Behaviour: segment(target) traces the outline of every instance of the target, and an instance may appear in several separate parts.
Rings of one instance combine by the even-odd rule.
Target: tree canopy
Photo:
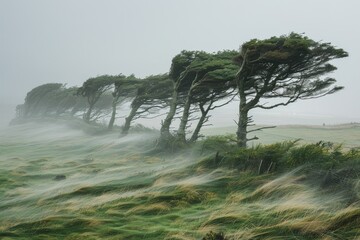
[[[84,115],[84,119],[86,122],[90,122],[92,110],[93,110],[95,104],[99,99],[101,95],[110,89],[112,84],[114,83],[114,79],[108,75],[104,75],[93,78],[90,78],[83,83],[82,87],[80,87],[77,91],[77,95],[81,96],[86,97],[87,100],[89,105],[88,110]]]
[[[65,88],[65,85],[58,83],[45,84],[33,89],[27,94],[24,104],[17,107],[17,116],[70,113],[75,116],[81,114],[86,122],[96,121],[100,118],[108,120],[111,112],[108,128],[113,128],[119,105],[125,102],[131,102],[130,109],[122,129],[124,136],[128,133],[132,121],[138,118],[146,118],[160,110],[167,110],[165,119],[161,122],[160,137],[159,143],[167,143],[171,141],[184,143],[195,141],[199,138],[201,129],[211,116],[208,112],[231,102],[237,95],[239,99],[239,118],[237,122],[237,142],[240,147],[245,147],[248,141],[258,138],[248,138],[248,133],[265,128],[248,130],[248,126],[252,125],[252,116],[248,113],[254,108],[269,109],[281,106],[286,106],[299,100],[317,98],[338,92],[344,87],[335,85],[337,81],[329,75],[337,69],[333,61],[348,56],[347,52],[326,42],[315,41],[302,34],[290,33],[290,34],[261,40],[253,39],[242,44],[239,51],[227,50],[210,53],[203,51],[188,51],[184,50],[172,58],[169,73],[153,75],[143,78],[139,78],[134,75],[103,75],[90,78],[84,82],[81,87]],[[176,118],[180,119],[177,130],[170,132],[170,128]],[[189,126],[196,121],[191,137],[187,137]]]
[[[236,82],[240,99],[238,129],[237,133],[238,143],[241,146],[246,146],[247,138],[247,127],[251,119],[248,115],[249,111],[254,108],[270,109],[280,106],[285,106],[300,99],[308,99],[321,97],[336,92],[344,88],[332,85],[337,81],[333,78],[325,77],[337,68],[329,62],[332,60],[347,57],[349,54],[342,49],[334,47],[329,43],[316,42],[301,34],[291,33],[292,34],[261,40],[254,39],[242,45],[239,54],[235,59],[239,66]],[[270,104],[262,103],[260,99],[275,99]]]
[[[171,96],[171,91],[173,86],[173,82],[169,78],[168,74],[162,74],[158,75],[152,75],[145,78],[137,82],[135,97],[131,103],[131,110],[129,114],[125,119],[125,123],[122,129],[122,135],[126,135],[128,132],[132,121],[138,118],[147,118],[149,114],[158,112],[159,110],[167,107]]]
[[[173,58],[169,74],[170,78],[174,81],[172,100],[170,104],[170,109],[165,119],[162,123],[161,134],[161,141],[166,143],[171,136],[170,131],[170,125],[176,113],[177,106],[182,105],[182,115],[180,119],[180,124],[176,133],[178,140],[186,143],[186,131],[192,110],[191,109],[194,104],[198,104],[202,110],[206,103],[211,102],[207,111],[202,111],[201,116],[198,122],[193,139],[197,139],[199,131],[203,124],[208,119],[207,114],[213,107],[212,105],[215,101],[226,97],[228,90],[234,87],[236,73],[237,67],[233,60],[237,53],[236,51],[223,51],[215,53],[209,53],[202,51],[183,51]]]

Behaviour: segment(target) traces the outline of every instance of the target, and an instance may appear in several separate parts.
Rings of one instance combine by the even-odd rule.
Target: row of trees
[[[17,118],[29,118],[47,116],[65,116],[80,117],[87,123],[93,123],[102,120],[108,119],[108,129],[112,129],[116,120],[118,108],[130,102],[131,110],[129,114],[125,119],[125,123],[122,129],[122,134],[126,135],[133,121],[138,118],[145,117],[151,113],[156,113],[158,110],[166,107],[170,94],[172,83],[169,79],[167,74],[152,76],[142,79],[137,78],[133,75],[127,76],[121,74],[116,76],[104,75],[89,79],[83,83],[82,87],[76,87],[66,88],[65,84],[57,83],[44,84],[33,89],[27,93],[24,104],[18,105],[16,111]]]
[[[246,147],[247,142],[251,140],[247,137],[249,132],[260,129],[247,130],[252,123],[252,118],[249,113],[253,108],[270,109],[280,106],[285,106],[298,100],[316,98],[337,92],[343,88],[334,85],[337,80],[326,76],[337,68],[329,62],[335,59],[349,56],[344,50],[333,46],[329,43],[317,42],[301,34],[292,33],[288,35],[261,40],[254,39],[243,44],[239,51],[228,50],[215,53],[209,53],[202,51],[183,51],[173,58],[169,72],[165,74],[149,76],[143,79],[138,78],[133,75],[127,76],[121,74],[116,76],[105,75],[87,79],[80,88],[66,88],[61,84],[46,84],[33,89],[27,95],[24,104],[18,107],[22,117],[39,114],[70,114],[74,116],[81,112],[86,123],[94,122],[105,114],[110,114],[108,128],[112,130],[117,114],[118,107],[129,101],[131,108],[122,127],[122,134],[126,135],[133,121],[138,118],[147,117],[164,109],[168,109],[165,119],[161,123],[159,143],[163,145],[173,141],[179,141],[184,143],[196,141],[200,136],[200,131],[209,119],[211,110],[221,107],[231,102],[236,96],[239,100],[239,117],[237,121],[237,142],[239,146]],[[180,122],[175,132],[170,129],[175,118],[179,118]],[[196,120],[191,136],[187,136],[189,125]],[[263,99],[270,99],[267,104]]]

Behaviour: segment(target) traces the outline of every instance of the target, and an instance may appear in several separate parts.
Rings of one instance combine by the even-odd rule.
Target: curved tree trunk
[[[86,123],[89,123],[90,122],[91,112],[92,114],[93,105],[90,105],[88,109],[83,118]]]
[[[117,99],[114,99],[112,103],[112,113],[108,126],[108,130],[112,130],[114,125],[116,114],[117,103]]]
[[[160,137],[160,141],[165,140],[170,136],[170,126],[175,115],[176,111],[178,98],[178,94],[177,89],[174,89],[172,96],[172,99],[170,104],[170,108],[168,113],[165,119],[162,123],[161,129],[160,132],[161,136]]]
[[[202,115],[199,120],[197,125],[189,141],[191,142],[195,142],[199,137],[199,134],[202,127],[206,119],[206,115],[208,114],[202,114]]]
[[[212,101],[209,105],[205,110],[203,105],[200,104],[200,109],[202,114],[193,133],[190,139],[190,142],[194,142],[199,138],[199,134],[201,129],[203,125],[207,120],[207,115],[210,110],[213,103]]]
[[[180,124],[177,133],[177,137],[180,141],[185,142],[186,142],[186,132],[185,132],[189,116],[190,109],[191,103],[191,93],[189,92],[184,105],[183,114],[181,118]]]
[[[248,117],[248,110],[244,109],[244,108],[241,103],[239,109],[239,120],[237,124],[238,126],[236,134],[237,136],[237,145],[240,147],[247,147],[247,135]]]
[[[138,109],[139,109],[140,105],[135,105],[137,106],[132,107],[132,109],[129,115],[125,119],[125,123],[122,129],[121,135],[124,136],[128,134],[131,124],[132,121],[136,114]]]
[[[237,146],[246,148],[247,146],[247,135],[248,117],[248,113],[249,109],[248,109],[246,96],[245,89],[245,79],[240,77],[237,81],[238,92],[240,101],[239,104],[239,119],[237,125],[238,125],[236,134],[237,136]],[[240,70],[241,71],[243,66],[242,66]]]

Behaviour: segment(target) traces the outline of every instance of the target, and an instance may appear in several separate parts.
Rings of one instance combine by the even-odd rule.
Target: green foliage
[[[114,77],[107,75],[103,75],[94,78],[90,78],[84,82],[82,86],[78,88],[76,94],[79,96],[85,97],[87,100],[89,105],[89,109],[85,120],[89,122],[90,118],[91,111],[96,102],[99,100],[102,94],[109,90],[114,83],[115,80]]]
[[[202,146],[202,151],[212,151],[210,152],[218,151],[225,152],[234,151],[237,147],[235,143],[236,143],[235,136],[233,135],[217,135],[213,136],[209,136],[204,140],[198,143]]]
[[[216,88],[226,84],[226,83],[234,81],[237,70],[237,66],[233,63],[233,58],[237,55],[237,51],[224,51],[216,53],[208,53],[201,51],[183,51],[173,58],[169,76],[176,82],[177,88],[181,91],[187,92],[192,84],[196,82],[205,86]],[[230,85],[228,83],[227,88],[228,89]]]
[[[52,116],[57,116],[69,114],[74,115],[78,112],[86,110],[86,102],[80,97],[75,95],[78,89],[77,87],[66,88],[65,85],[56,83],[49,83],[37,87],[28,92],[24,104],[17,106],[16,113],[17,111],[16,117],[19,119],[24,119],[33,117]]]
[[[328,62],[334,59],[348,57],[348,53],[342,49],[333,47],[330,43],[323,43],[312,40],[305,36],[294,33],[290,34],[263,40],[259,40],[255,39],[243,44],[241,50],[240,55],[237,56],[236,60],[240,65],[244,62],[246,62],[241,74],[247,81],[247,89],[261,88],[263,92],[261,93],[260,97],[288,97],[292,94],[299,94],[298,98],[305,98],[327,94],[340,90],[340,88],[336,87],[330,88],[336,81],[333,79],[321,79],[319,78],[335,70],[337,68]],[[286,94],[276,92],[280,88],[284,88]]]
[[[298,145],[298,140],[292,141],[288,141],[267,145],[259,145],[249,148],[241,148],[237,147],[236,142],[231,134],[226,136],[218,136],[210,137],[199,143],[201,147],[201,151],[209,153],[213,152],[217,153],[215,157],[212,156],[202,163],[211,167],[217,167],[224,166],[232,168],[245,169],[254,171],[258,171],[259,165],[264,164],[270,168],[270,163],[272,166],[271,171],[283,171],[296,168],[301,166],[314,167],[321,169],[335,169],[354,161],[360,160],[360,151],[357,149],[352,149],[348,151],[343,150],[341,146],[326,142],[321,141],[315,144],[308,144]]]
[[[90,78],[84,82],[82,86],[78,89],[77,94],[81,96],[86,97],[90,100],[87,101],[93,101],[97,100],[98,96],[108,89],[109,89],[109,86],[113,84],[115,80],[113,76],[106,75],[102,75],[94,78]]]
[[[36,87],[27,93],[25,100],[24,107],[24,115],[25,117],[30,116],[35,116],[44,112],[47,107],[48,103],[48,98],[50,97],[57,92],[60,91],[63,86],[63,84],[57,83],[47,83],[49,84],[44,84],[37,87]]]
[[[18,117],[67,114],[78,115],[82,114],[86,122],[93,122],[109,114],[111,104],[112,112],[109,129],[113,127],[116,116],[117,104],[125,100],[132,101],[131,105],[133,112],[129,114],[125,128],[130,128],[130,122],[134,119],[158,112],[158,110],[170,106],[168,114],[161,127],[161,134],[166,138],[170,133],[170,126],[174,118],[182,109],[183,115],[176,135],[184,141],[195,142],[199,137],[201,128],[210,118],[209,112],[230,102],[238,92],[240,99],[240,111],[238,124],[237,141],[239,145],[246,146],[247,125],[252,121],[248,113],[251,109],[256,108],[270,109],[279,106],[285,106],[299,99],[311,99],[334,93],[342,89],[342,86],[334,86],[336,79],[324,77],[337,69],[331,62],[332,60],[347,57],[348,53],[342,49],[334,47],[329,43],[317,42],[301,34],[291,33],[289,34],[262,40],[254,39],[242,44],[240,51],[226,50],[210,53],[203,51],[182,51],[172,59],[171,66],[168,74],[152,75],[143,79],[139,79],[133,75],[103,75],[87,79],[81,87],[67,88],[62,84],[58,83],[44,84],[33,89],[27,94],[24,104],[17,106],[16,113]],[[194,119],[192,114],[196,111],[201,113],[192,137],[187,139],[185,130]],[[278,103],[271,105],[262,104],[260,100],[264,98],[281,99]],[[83,96],[89,104],[86,108],[84,100],[77,96]],[[226,98],[229,102],[218,103]]]
[[[269,168],[272,164],[272,170],[281,168],[288,165],[283,163],[287,160],[289,152],[292,149],[296,146],[297,141],[289,141],[267,145],[259,145],[249,148],[244,148],[238,147],[234,135],[226,135],[224,136],[212,136],[207,138],[200,143],[202,153],[207,153],[216,152],[216,157],[212,156],[203,162],[201,162],[209,167],[227,167],[242,170],[258,171],[259,165],[261,161]]]
[[[137,106],[141,106],[143,111],[147,112],[148,109],[155,108],[162,108],[166,106],[171,96],[171,92],[173,87],[173,82],[169,78],[167,74],[160,75],[155,75],[149,76],[139,82],[136,91],[135,97],[131,104],[133,107]]]
[[[239,71],[237,77],[237,87],[240,99],[240,107],[237,136],[239,146],[245,147],[248,140],[247,135],[247,127],[251,120],[251,116],[248,116],[249,111],[254,108],[271,109],[280,106],[286,106],[301,99],[310,99],[320,97],[337,92],[344,88],[340,86],[335,86],[336,80],[326,76],[337,68],[330,63],[332,60],[347,57],[348,53],[342,49],[334,47],[329,43],[317,42],[303,35],[295,33],[290,34],[262,40],[254,39],[247,42],[242,45],[239,53],[235,60],[239,66]],[[260,101],[267,98],[275,99],[271,104]]]
[[[179,78],[181,74],[191,62],[194,58],[194,52],[188,51],[183,50],[180,54],[176,55],[172,60],[171,69],[170,67],[169,75],[172,80],[176,82],[178,78]]]
[[[110,80],[107,81],[112,81],[114,84],[114,90],[112,94],[115,100],[117,100],[122,97],[122,100],[126,99],[130,99],[135,97],[137,89],[138,89],[141,84],[141,79],[140,79],[136,77],[132,73],[132,75],[127,76],[120,74],[121,75],[113,76],[107,76]]]
[[[324,169],[330,169],[338,166],[350,159],[346,157],[347,153],[342,153],[341,145],[337,146],[331,143],[322,142],[322,141],[315,144],[308,144],[295,148],[291,150],[287,160],[286,159],[286,163],[290,167],[294,166],[298,166],[306,164],[309,164],[313,166],[318,166]]]
[[[170,109],[165,120],[163,121],[161,133],[163,138],[170,134],[169,129],[177,108],[179,105],[183,105],[183,110],[179,126],[176,134],[180,141],[186,142],[186,128],[192,119],[191,115],[193,112],[194,105],[198,105],[201,112],[201,116],[194,131],[193,135],[189,141],[195,141],[199,136],[200,129],[209,118],[208,112],[217,107],[214,103],[222,99],[231,97],[234,89],[234,81],[236,77],[237,67],[233,60],[237,53],[236,51],[225,51],[214,53],[208,53],[201,51],[183,51],[173,58],[169,76],[174,81],[173,94],[173,98],[170,104]]]

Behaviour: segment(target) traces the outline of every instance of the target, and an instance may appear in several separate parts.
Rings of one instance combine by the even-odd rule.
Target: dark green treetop
[[[343,87],[334,85],[337,81],[333,78],[326,77],[327,75],[337,69],[332,63],[332,60],[347,57],[348,53],[342,49],[334,47],[329,43],[317,42],[301,34],[292,33],[278,37],[273,37],[263,40],[254,39],[247,42],[242,45],[239,53],[235,60],[239,67],[236,82],[240,100],[238,129],[237,133],[239,145],[245,147],[247,139],[246,134],[247,132],[246,127],[251,121],[251,117],[248,116],[248,111],[254,108],[270,109],[280,106],[285,106],[300,99],[308,99],[320,97],[340,91]],[[269,103],[263,103],[261,99],[274,99]]]

